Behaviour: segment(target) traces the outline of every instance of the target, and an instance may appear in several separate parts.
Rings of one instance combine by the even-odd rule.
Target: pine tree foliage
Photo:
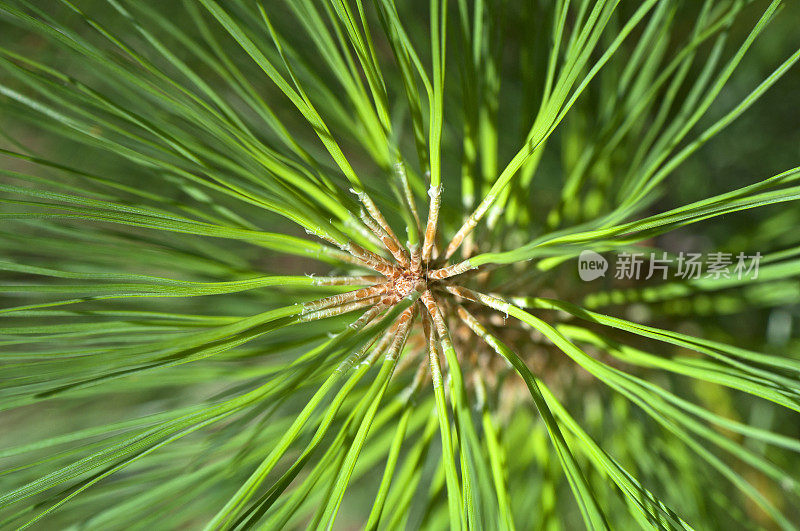
[[[0,0],[0,528],[52,529],[444,529],[795,529],[800,521],[800,175],[797,122],[798,5],[792,2],[728,0],[428,0]],[[654,253],[674,260],[682,251],[761,254],[758,276],[676,277],[578,279],[575,260],[586,249],[608,258]]]

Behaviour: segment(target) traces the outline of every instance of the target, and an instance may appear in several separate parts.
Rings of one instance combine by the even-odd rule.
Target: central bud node
[[[422,284],[420,288],[421,292],[425,290],[425,282],[423,276],[420,274],[416,274],[410,271],[405,270],[393,279],[393,291],[398,297],[403,298],[407,296],[413,292],[413,290]]]

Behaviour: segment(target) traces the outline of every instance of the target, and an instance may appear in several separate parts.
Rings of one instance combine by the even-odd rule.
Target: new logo
[[[583,281],[591,281],[605,275],[608,268],[608,262],[602,255],[590,250],[584,250],[579,254],[578,265],[578,274]]]

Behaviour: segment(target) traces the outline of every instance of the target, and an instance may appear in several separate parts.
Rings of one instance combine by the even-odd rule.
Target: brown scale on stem
[[[482,403],[486,394],[484,386],[496,387],[511,369],[486,343],[486,330],[481,323],[501,325],[504,340],[532,340],[532,331],[514,322],[507,323],[501,311],[503,302],[460,285],[468,280],[471,287],[481,290],[489,287],[489,271],[474,267],[468,259],[450,263],[449,259],[468,231],[460,230],[450,242],[437,241],[441,187],[429,189],[430,206],[427,224],[413,227],[422,241],[402,245],[378,207],[364,191],[354,191],[362,206],[358,215],[379,249],[371,251],[349,241],[342,243],[324,235],[319,236],[338,247],[347,257],[346,261],[378,274],[374,275],[343,277],[323,277],[315,284],[337,286],[353,285],[357,289],[305,303],[300,319],[306,321],[327,318],[359,310],[364,311],[349,327],[357,330],[377,324],[381,316],[397,305],[410,301],[410,306],[389,323],[382,340],[365,348],[359,356],[370,362],[383,353],[397,359],[399,372],[413,368],[415,374],[407,391],[412,394],[423,379],[430,379],[434,386],[447,382],[451,369],[442,353],[445,348],[454,348],[459,365],[475,369],[471,377],[464,380]],[[528,354],[534,368],[536,360],[557,358],[547,351],[550,347],[539,342],[537,351]],[[417,218],[417,209],[409,190],[405,195],[406,207]],[[480,319],[467,312],[461,304],[471,304]],[[437,258],[436,248],[447,250]],[[487,308],[485,302],[492,302],[494,310]],[[505,392],[516,393],[511,385]]]
[[[305,321],[327,318],[358,310],[365,311],[350,327],[361,328],[404,300],[410,298],[414,301],[409,309],[402,313],[390,327],[388,333],[395,335],[408,332],[412,343],[411,348],[417,352],[423,351],[410,333],[414,325],[414,315],[421,313],[431,316],[436,326],[436,335],[441,337],[447,331],[442,309],[433,294],[434,290],[440,293],[445,293],[442,289],[459,275],[474,268],[467,261],[451,264],[435,263],[434,252],[441,198],[441,187],[429,189],[430,211],[421,243],[402,245],[380,209],[364,190],[353,190],[362,206],[359,212],[359,217],[367,230],[375,236],[381,245],[380,252],[373,252],[350,241],[342,242],[323,234],[316,234],[348,255],[347,261],[378,273],[380,276],[354,276],[351,283],[340,277],[330,277],[320,281],[318,285],[342,285],[368,283],[366,287],[305,303],[300,319]],[[416,220],[420,216],[409,189],[405,196],[406,206]],[[398,168],[396,173],[404,177],[404,169]],[[402,190],[408,189],[407,183],[401,182]]]

